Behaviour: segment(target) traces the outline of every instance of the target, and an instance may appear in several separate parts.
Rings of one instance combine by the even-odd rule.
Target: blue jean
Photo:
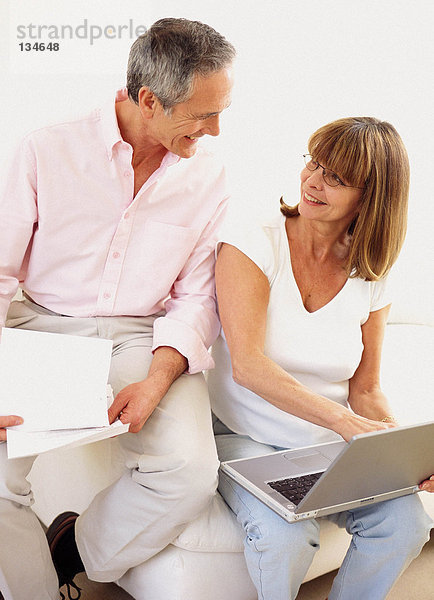
[[[335,579],[328,600],[383,600],[401,574],[419,553],[429,537],[430,529],[434,526],[416,494],[325,517],[332,520],[352,534],[352,540],[343,563]],[[319,520],[312,519],[289,524],[251,494],[221,473],[219,487],[220,493],[236,515],[245,532],[244,551],[249,573],[258,593],[258,600],[287,600],[296,598],[300,586],[319,547]],[[216,430],[216,440],[220,461],[274,452],[275,448],[254,441],[247,437],[231,433],[223,433],[219,435]]]

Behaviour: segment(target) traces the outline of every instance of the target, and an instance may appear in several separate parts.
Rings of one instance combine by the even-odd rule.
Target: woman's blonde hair
[[[359,213],[348,230],[351,235],[350,250],[346,264],[349,276],[363,278],[370,281],[380,279],[386,275],[396,260],[403,244],[406,232],[409,185],[409,163],[406,150],[400,136],[391,124],[371,117],[355,117],[339,119],[318,129],[309,139],[308,149],[313,158],[334,172],[347,184],[363,188]],[[281,212],[289,218],[298,215],[298,206],[290,207],[281,199]]]

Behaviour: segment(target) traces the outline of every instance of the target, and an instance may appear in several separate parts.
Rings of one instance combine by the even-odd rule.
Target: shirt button
[[[125,213],[124,218],[124,219],[128,219],[129,217],[129,213]]]
[[[111,298],[111,294],[109,292],[105,292],[103,295],[104,299],[109,299]]]
[[[124,171],[124,175],[125,177],[129,177],[131,176],[131,172],[129,171]]]
[[[114,259],[118,259],[120,257],[120,253],[118,252],[113,252],[113,255],[112,255]]]

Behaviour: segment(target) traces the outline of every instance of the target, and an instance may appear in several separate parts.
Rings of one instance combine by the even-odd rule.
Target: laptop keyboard
[[[324,472],[319,472],[298,477],[268,482],[267,482],[270,487],[281,494],[290,501],[297,506],[313,486],[323,473]]]

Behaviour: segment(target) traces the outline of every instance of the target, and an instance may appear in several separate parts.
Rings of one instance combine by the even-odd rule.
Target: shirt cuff
[[[166,316],[155,320],[154,324],[152,352],[161,346],[166,346],[174,348],[188,360],[188,368],[186,372],[190,374],[194,374],[201,371],[214,368],[214,362],[198,333],[186,323]]]

